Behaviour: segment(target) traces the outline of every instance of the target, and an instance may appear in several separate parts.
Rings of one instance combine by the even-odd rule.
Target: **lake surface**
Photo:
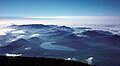
[[[51,50],[55,50],[68,51],[76,51],[76,49],[64,46],[59,45],[55,45],[51,44],[55,42],[53,42],[45,42],[41,44],[40,47],[46,49]]]

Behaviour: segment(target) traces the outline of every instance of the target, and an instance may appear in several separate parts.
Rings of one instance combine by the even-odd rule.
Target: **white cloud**
[[[25,38],[25,35],[21,35],[13,39],[12,38],[10,42],[12,42],[22,38]]]
[[[26,35],[21,35],[17,37],[18,39],[26,37],[24,36]]]
[[[14,31],[11,33],[17,33],[24,34],[26,32],[23,30],[17,30],[19,31]]]
[[[91,65],[93,64],[93,57],[88,57],[90,58],[86,59],[87,63]]]
[[[7,53],[4,55],[12,57],[22,56],[22,54],[11,54]]]
[[[41,35],[38,34],[33,34],[29,37],[31,38],[32,37],[37,37]]]
[[[8,33],[16,29],[8,28],[2,28],[4,29],[0,29],[0,35],[6,35],[6,33]]]
[[[27,17],[25,18],[30,18],[43,19],[53,19],[58,18],[59,20],[59,18],[72,19],[78,19],[83,20],[81,19],[94,20],[98,19],[96,20],[100,19],[104,20],[109,19],[119,19],[120,21],[120,17],[118,16],[35,16],[31,17]]]
[[[76,61],[78,59],[74,58],[68,58],[64,60],[71,60]]]
[[[81,17],[79,16],[36,16],[32,17],[26,17],[29,18],[35,18],[42,19],[40,18],[45,19],[49,19],[54,18],[52,19],[59,18],[76,18],[74,19],[79,18]]]
[[[49,24],[56,25],[62,25],[73,26],[77,26],[87,24],[120,24],[120,16],[33,16],[29,17],[24,17],[24,19],[13,19],[15,20],[9,19],[0,19],[0,24],[7,24],[5,25],[13,23],[18,25],[25,24],[40,24],[51,25]]]
[[[64,59],[67,60],[71,60],[71,58],[66,58],[68,59]]]
[[[2,44],[0,44],[0,46],[1,48]]]

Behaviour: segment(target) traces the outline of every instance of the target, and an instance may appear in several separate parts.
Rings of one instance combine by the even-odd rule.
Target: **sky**
[[[76,25],[83,23],[90,24],[94,23],[98,24],[103,23],[110,24],[114,23],[116,24],[120,23],[120,0],[0,0],[0,24],[7,24],[12,22],[17,24],[27,23],[39,23],[48,24],[52,24],[73,25],[73,24]]]

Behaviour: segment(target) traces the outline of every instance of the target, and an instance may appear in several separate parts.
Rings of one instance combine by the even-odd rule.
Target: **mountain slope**
[[[1,60],[0,64],[4,65],[4,66],[8,65],[7,66],[9,65],[10,66],[12,65],[13,66],[19,65],[20,66],[25,66],[29,65],[36,66],[93,66],[91,65],[85,64],[80,62],[70,61],[60,59],[46,58],[41,58],[27,57],[10,57],[0,56],[0,62]]]

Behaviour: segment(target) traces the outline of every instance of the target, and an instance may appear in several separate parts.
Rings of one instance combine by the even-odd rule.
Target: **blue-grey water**
[[[51,50],[55,50],[68,51],[76,51],[76,49],[68,47],[57,45],[55,45],[51,44],[55,42],[45,42],[41,44],[40,47],[46,49]]]

